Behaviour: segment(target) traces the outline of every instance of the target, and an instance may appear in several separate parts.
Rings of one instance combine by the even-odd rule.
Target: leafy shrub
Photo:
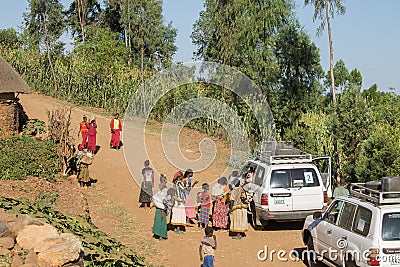
[[[49,181],[55,181],[55,173],[59,172],[60,159],[56,152],[57,147],[52,141],[39,141],[27,136],[15,136],[0,138],[0,179],[5,180],[24,180],[28,176],[35,176],[47,179]]]
[[[361,143],[361,151],[357,159],[355,171],[358,181],[363,182],[379,179],[384,176],[394,176],[399,175],[400,165],[400,145],[399,141],[400,135],[400,130],[387,124],[378,124],[375,128],[375,132],[366,140]]]
[[[103,232],[98,230],[95,225],[82,218],[69,216],[53,209],[48,205],[40,205],[40,203],[22,201],[9,198],[0,197],[0,208],[4,209],[15,214],[27,214],[33,217],[39,218],[51,225],[61,232],[68,232],[73,234],[80,239],[84,248],[84,254],[83,258],[85,266],[93,267],[100,266],[104,267],[113,266],[145,266],[143,263],[144,258],[139,256],[133,251],[114,239],[109,237]]]
[[[23,130],[22,133],[26,135],[33,136],[37,135],[38,134],[46,133],[46,125],[44,121],[41,121],[37,119],[31,119],[27,121],[27,123],[23,126]]]

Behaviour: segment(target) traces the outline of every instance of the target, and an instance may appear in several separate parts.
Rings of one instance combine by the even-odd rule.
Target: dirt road
[[[91,171],[98,180],[98,185],[88,189],[85,194],[96,194],[96,190],[101,187],[104,195],[110,202],[121,204],[128,213],[136,218],[134,226],[140,228],[138,236],[130,237],[134,239],[151,238],[151,230],[154,213],[147,210],[139,209],[138,199],[140,188],[131,175],[126,163],[123,151],[109,149],[110,132],[109,127],[110,115],[99,115],[102,111],[79,108],[73,107],[72,112],[72,120],[77,136],[78,126],[83,114],[90,116],[96,115],[98,127],[97,142],[100,148],[91,167]],[[228,237],[228,232],[217,232],[218,247],[215,258],[216,266],[305,266],[303,262],[297,258],[287,254],[294,250],[299,254],[304,247],[301,241],[301,225],[290,224],[274,225],[270,231],[254,231],[251,227],[247,233],[247,237],[241,240],[233,240]],[[199,239],[203,236],[203,232],[196,227],[188,228],[184,235],[178,235],[173,232],[168,232],[169,239],[165,241],[154,241],[153,245],[157,248],[157,252],[146,253],[146,262],[168,266],[200,266],[198,254]],[[29,118],[37,118],[47,122],[46,111],[54,108],[70,106],[67,102],[61,101],[38,94],[20,95],[21,102]],[[149,136],[146,135],[146,146],[152,148],[149,156],[155,169],[160,172],[166,173],[170,181],[176,169],[166,159],[163,152],[159,132],[150,129],[157,129],[157,125],[150,126]],[[199,157],[198,144],[205,136],[190,130],[185,130],[181,132],[182,139],[179,143],[185,156],[194,159]],[[218,153],[215,163],[201,173],[195,173],[196,177],[207,181],[217,178],[224,168],[223,164],[226,160],[225,156],[228,150],[221,142],[215,140],[218,150],[224,153]],[[139,172],[147,156],[131,147],[127,145],[121,149],[130,149],[127,154],[129,166]],[[104,232],[111,232],[115,226],[104,219],[103,215],[94,216],[93,220]],[[124,136],[125,142],[130,143],[125,138],[135,138],[135,130],[131,129],[128,136]],[[258,254],[264,258],[266,254],[258,252],[267,248],[267,260],[263,261],[258,259]],[[278,250],[283,250],[280,255],[281,260],[278,259]],[[141,124],[136,128],[141,131]]]

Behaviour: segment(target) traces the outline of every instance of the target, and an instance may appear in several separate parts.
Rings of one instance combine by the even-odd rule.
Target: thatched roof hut
[[[23,112],[22,107],[18,101],[16,94],[23,93],[30,93],[31,89],[18,73],[12,68],[13,67],[0,56],[0,134],[7,135],[14,133],[18,133],[21,129],[21,119],[23,116]]]
[[[5,93],[30,93],[31,91],[30,87],[27,84],[18,73],[14,70],[10,64],[1,57],[0,58],[0,94]]]

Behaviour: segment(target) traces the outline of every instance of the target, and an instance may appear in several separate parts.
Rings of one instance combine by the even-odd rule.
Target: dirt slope
[[[196,227],[187,229],[186,234],[178,235],[170,231],[168,241],[155,241],[151,239],[151,228],[154,215],[153,211],[139,209],[138,199],[140,188],[131,176],[126,164],[123,151],[109,150],[109,141],[110,137],[109,126],[110,116],[106,114],[100,115],[101,110],[85,110],[75,107],[72,111],[73,125],[76,125],[76,133],[83,114],[91,116],[95,112],[97,117],[98,129],[97,143],[101,147],[90,169],[94,177],[99,181],[87,190],[83,190],[87,197],[93,221],[102,230],[115,236],[123,242],[136,248],[138,252],[146,256],[146,262],[168,266],[199,266],[198,249],[199,241],[203,233]],[[282,257],[290,260],[286,262],[278,260],[277,254],[272,254],[273,260],[260,261],[257,257],[257,252],[267,246],[269,250],[284,250],[288,252],[296,248],[301,250],[304,246],[301,241],[300,225],[295,225],[295,231],[292,224],[274,226],[275,230],[256,232],[250,227],[247,237],[241,240],[233,240],[228,237],[228,232],[217,232],[218,248],[216,255],[216,266],[305,266],[299,259],[295,262],[286,255]],[[66,102],[38,94],[20,95],[22,105],[29,117],[47,121],[46,111],[58,107],[66,107],[71,105]],[[186,156],[196,158],[199,154],[197,150],[198,143],[204,136],[193,131],[182,132],[180,143]],[[221,172],[225,159],[223,155],[218,157],[217,162],[201,174],[194,174],[204,180],[215,179]],[[176,168],[172,166],[162,157],[153,156],[153,165],[158,171],[166,173],[170,180]],[[152,135],[146,138],[146,144],[154,149],[155,155],[163,155],[157,131]],[[139,172],[146,156],[139,153],[134,152],[128,157]],[[227,152],[223,144],[218,143],[217,148]]]

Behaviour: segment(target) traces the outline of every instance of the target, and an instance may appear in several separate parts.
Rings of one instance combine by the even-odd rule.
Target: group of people
[[[76,163],[78,174],[77,178],[81,187],[85,189],[90,181],[90,177],[88,168],[92,163],[94,154],[98,151],[97,140],[97,126],[96,119],[93,115],[89,121],[87,116],[83,115],[82,121],[79,124],[79,132],[82,138],[81,142],[78,146],[79,151],[76,157]],[[119,114],[115,113],[114,117],[110,120],[110,127],[111,133],[110,148],[115,149],[120,149],[122,144],[121,140],[122,124],[119,118]]]
[[[247,209],[249,202],[249,198],[242,186],[243,184],[239,178],[232,175],[229,180],[225,177],[220,177],[217,183],[210,188],[209,183],[203,183],[199,192],[195,193],[193,192],[195,185],[199,183],[198,179],[193,179],[193,170],[187,169],[184,173],[178,170],[172,178],[172,187],[168,188],[166,175],[160,174],[159,191],[153,195],[154,181],[154,172],[150,165],[149,160],[145,160],[142,172],[141,192],[139,197],[140,207],[145,209],[155,207],[156,209],[152,231],[156,239],[163,240],[168,239],[168,224],[172,227],[175,233],[182,234],[186,231],[186,227],[195,227],[194,221],[197,220],[197,226],[206,229],[210,227],[214,230],[229,230],[231,236],[235,239],[240,239],[245,236],[245,232],[248,230]]]
[[[93,115],[89,121],[87,115],[83,115],[83,119],[79,124],[80,132],[82,139],[81,143],[78,145],[78,149],[81,151],[85,149],[89,152],[93,154],[97,153],[97,144],[96,140],[97,132],[97,126],[96,119]],[[122,124],[119,118],[119,113],[115,113],[113,118],[111,119],[110,124],[111,137],[110,144],[110,148],[115,149],[120,149],[122,144],[121,140]]]

